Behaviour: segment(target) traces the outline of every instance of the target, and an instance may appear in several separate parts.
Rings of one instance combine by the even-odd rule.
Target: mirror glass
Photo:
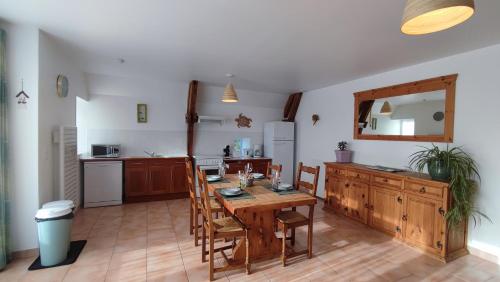
[[[362,134],[373,135],[421,136],[438,135],[443,135],[445,127],[445,106],[446,92],[444,89],[435,91],[383,98],[372,100],[366,100],[359,103],[359,113],[364,113],[365,120],[360,120],[359,128]]]

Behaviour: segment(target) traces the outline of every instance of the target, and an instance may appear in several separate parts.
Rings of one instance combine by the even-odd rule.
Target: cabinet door
[[[171,170],[172,174],[171,175],[171,183],[172,181],[171,189],[172,187],[171,192],[174,193],[179,193],[188,192],[188,189],[186,185],[186,179],[187,179],[185,162],[176,161]]]
[[[149,166],[149,195],[154,195],[170,193],[171,189],[172,183],[171,177],[172,173],[172,166],[166,161],[150,161]]]
[[[267,174],[267,165],[268,161],[256,160],[255,159],[252,163],[253,168],[253,172],[265,174]]]
[[[148,168],[146,162],[136,165],[131,165],[125,164],[125,197],[132,196],[143,196],[148,194]]]
[[[349,192],[348,199],[348,216],[356,220],[367,224],[368,218],[368,201],[369,185],[365,183],[354,181],[349,182],[348,194]]]
[[[405,194],[404,213],[402,217],[403,225],[404,240],[408,243],[422,248],[429,252],[444,255],[444,214],[441,201],[431,199],[409,194]]]
[[[376,186],[371,186],[370,207],[370,225],[374,228],[397,237],[401,236],[401,216],[403,200],[400,191]]]
[[[340,213],[344,213],[343,208],[342,200],[343,198],[343,187],[345,184],[345,180],[342,180],[344,179],[338,177],[328,176],[326,190],[327,194],[327,204],[335,211]]]
[[[236,161],[234,162],[226,162],[229,168],[227,169],[227,173],[230,174],[237,174],[239,170],[244,170],[245,163],[240,161]]]

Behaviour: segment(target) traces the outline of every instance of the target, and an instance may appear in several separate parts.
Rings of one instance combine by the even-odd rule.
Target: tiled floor
[[[88,243],[77,261],[74,265],[27,272],[26,270],[34,258],[19,260],[10,264],[7,269],[0,273],[0,281],[134,281],[206,281],[208,277],[208,264],[201,264],[200,251],[201,247],[194,247],[193,240],[188,233],[188,200],[175,200],[159,202],[80,210],[74,220],[73,239],[87,239]],[[281,267],[278,259],[259,263],[252,266],[253,275],[247,276],[242,270],[216,274],[217,281],[500,281],[500,266],[472,256],[467,256],[445,265],[393,240],[389,237],[350,220],[321,211],[321,203],[315,213],[314,240],[314,255],[313,259],[295,258],[287,268]],[[299,242],[305,242],[305,229],[297,232]]]

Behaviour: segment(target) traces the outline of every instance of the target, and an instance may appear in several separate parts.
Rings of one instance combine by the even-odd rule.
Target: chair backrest
[[[212,210],[210,204],[210,200],[208,190],[208,184],[205,171],[202,171],[198,165],[197,168],[197,173],[198,181],[200,192],[201,204],[204,220],[206,220],[210,229],[212,230],[213,225],[212,218]]]
[[[268,162],[267,165],[266,173],[266,177],[270,178],[272,175],[273,171],[278,171],[280,174],[282,170],[282,165],[280,164],[274,164],[273,166],[272,162]]]
[[[196,188],[194,175],[192,163],[190,160],[187,160],[186,163],[186,174],[187,176],[186,181],[186,185],[188,186],[190,198],[192,202],[196,203],[196,196],[197,198],[196,192]]]
[[[296,182],[296,189],[301,190],[299,189],[303,188],[307,189],[309,193],[313,196],[316,196],[318,180],[319,178],[320,166],[312,167],[304,166],[302,162],[299,162],[297,175]],[[302,180],[302,173],[307,173],[312,175],[313,177],[313,183],[310,183]]]

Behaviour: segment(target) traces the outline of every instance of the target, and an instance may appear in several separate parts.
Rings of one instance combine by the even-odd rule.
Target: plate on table
[[[207,181],[210,182],[219,181],[223,178],[219,175],[207,175]]]
[[[236,187],[237,188],[232,188],[220,189],[219,192],[221,195],[230,197],[234,196],[238,196],[242,194],[243,192],[240,188]]]
[[[261,173],[253,173],[254,180],[255,179],[261,179],[265,178],[265,175]]]
[[[292,190],[293,188],[294,187],[290,184],[285,183],[281,183],[280,185],[279,183],[277,190],[284,191]]]

